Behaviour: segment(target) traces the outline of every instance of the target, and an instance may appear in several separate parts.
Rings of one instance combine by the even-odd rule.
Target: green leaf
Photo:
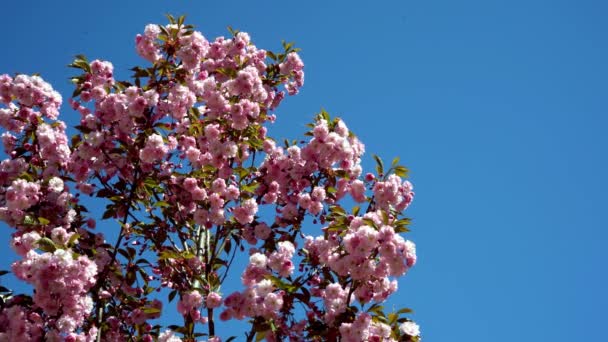
[[[75,233],[75,234],[72,235],[69,240],[67,244],[67,246],[70,246],[75,243],[75,242],[79,237],[80,239],[80,234]]]
[[[125,283],[130,286],[136,281],[136,274],[134,269],[130,269],[126,274]]]
[[[161,309],[159,308],[149,307],[145,307],[142,311],[146,314],[156,314],[161,312]]]
[[[339,216],[346,216],[346,211],[341,207],[337,205],[335,205],[330,207],[330,212]]]
[[[75,56],[75,59],[79,60],[83,60],[83,61],[87,62],[87,60],[86,56],[82,54],[79,54]]]
[[[245,185],[242,186],[241,190],[245,192],[254,193],[255,190],[259,187],[259,183],[256,182],[252,182],[252,183]]]
[[[398,317],[399,316],[395,313],[391,313],[388,315],[389,325],[391,325],[397,321]]]
[[[363,218],[362,221],[367,225],[372,227],[377,228],[376,224],[375,223],[372,219],[368,218]]]
[[[289,52],[294,44],[293,42],[285,43],[287,42],[283,41],[282,44],[284,48],[285,52]]]
[[[399,310],[396,313],[400,315],[406,313],[411,313],[414,311],[411,309],[407,308],[403,308]]]
[[[384,168],[382,160],[377,155],[373,155],[373,157],[375,160],[377,165],[376,168],[378,175],[383,175],[384,173]]]
[[[321,118],[327,121],[328,123],[332,121],[331,120],[329,113],[323,109],[322,109],[320,114],[319,114]]]
[[[232,246],[231,240],[227,239],[224,246],[224,250],[226,253],[230,253]]]
[[[262,332],[257,332],[256,335],[256,342],[258,342],[264,340],[266,333],[266,331],[260,331]]]
[[[180,257],[180,255],[174,251],[170,250],[163,250],[159,255],[159,260],[172,259],[176,259]]]
[[[268,57],[276,61],[277,60],[277,56],[271,51],[267,51],[267,57]]]
[[[399,163],[400,159],[399,157],[395,157],[392,162],[391,165],[393,167],[397,165]]]
[[[384,224],[388,224],[389,218],[389,216],[387,212],[383,210],[381,212],[382,220]]]
[[[170,204],[164,201],[159,201],[154,204],[155,207],[164,207],[162,208],[170,207]]]
[[[54,242],[50,239],[46,237],[44,237],[37,241],[38,247],[39,249],[45,252],[54,252],[57,248]]]
[[[376,303],[370,307],[367,311],[369,312],[376,313],[376,314],[384,316],[383,310],[384,308],[383,306],[377,303]]]
[[[409,170],[406,167],[402,166],[397,166],[394,168],[394,172],[397,176],[402,177],[407,177],[408,175]]]
[[[103,220],[108,219],[114,217],[114,206],[108,206],[102,217]]]
[[[410,224],[411,224],[411,219],[407,218],[404,218],[399,220],[395,222],[394,221],[394,225],[399,226],[406,226]]]
[[[138,259],[135,263],[138,264],[145,264],[150,265],[150,262],[143,258]]]
[[[168,296],[168,301],[170,302],[174,299],[177,294],[177,290],[173,290]]]
[[[38,217],[38,220],[40,224],[44,225],[48,225],[50,222],[51,221],[43,217]]]
[[[230,26],[228,26],[227,29],[233,36],[237,36],[236,35],[238,32],[239,31],[234,29]]]
[[[175,24],[176,22],[174,17],[170,14],[167,14],[165,15],[167,19],[168,19],[171,24]]]

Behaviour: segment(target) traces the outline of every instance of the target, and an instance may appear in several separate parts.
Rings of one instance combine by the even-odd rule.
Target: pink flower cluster
[[[169,25],[163,28],[178,36],[175,41],[170,37],[161,37],[161,27],[148,24],[143,35],[138,35],[136,39],[136,49],[141,56],[154,63],[162,59],[177,63],[184,71],[185,83],[174,80],[156,89],[129,87],[123,90],[116,89],[112,92],[109,86],[114,84],[111,63],[97,60],[91,63],[91,72],[85,75],[85,82],[80,85],[80,102],[94,101],[94,111],[75,100],[72,106],[82,114],[81,124],[87,130],[71,161],[71,169],[78,181],[85,182],[93,172],[104,173],[110,178],[119,172],[126,176],[131,174],[132,165],[126,162],[124,154],[118,153],[116,147],[133,144],[138,131],[146,129],[140,123],[144,117],[148,120],[147,127],[163,121],[168,117],[175,120],[175,135],[167,136],[168,146],[161,141],[163,137],[159,132],[150,135],[138,154],[145,163],[158,165],[168,174],[176,166],[169,162],[173,145],[181,152],[180,157],[187,159],[195,169],[209,164],[221,169],[219,175],[228,175],[232,170],[225,166],[235,157],[240,163],[249,157],[251,148],[246,140],[240,140],[227,133],[234,129],[241,130],[252,127],[259,131],[260,138],[265,139],[266,129],[260,125],[273,118],[266,111],[277,106],[283,96],[276,86],[293,82],[292,89],[303,85],[303,65],[296,53],[292,52],[280,68],[285,74],[279,77],[277,85],[269,86],[267,76],[266,51],[258,49],[252,44],[248,35],[240,31],[232,40],[221,37],[210,43],[200,32],[179,30],[176,25]],[[251,221],[256,209],[249,204],[235,210],[235,215],[240,222]],[[196,123],[187,112],[194,107],[198,108],[201,122],[205,121],[203,135],[192,130],[191,126]],[[216,210],[208,216],[216,217],[214,222],[220,222],[224,215]],[[168,45],[172,45],[172,50],[167,50]],[[162,92],[168,95],[159,97]]]
[[[91,298],[87,294],[88,290],[95,284],[97,272],[96,264],[83,255],[74,259],[70,250],[57,249],[54,253],[48,253],[39,254],[32,250],[28,252],[25,259],[15,262],[12,267],[16,277],[31,284],[35,290],[33,298],[34,304],[39,307],[49,316],[57,317],[56,326],[59,331],[66,333],[70,333],[80,326],[91,310],[93,304]]]
[[[287,60],[279,65],[281,73],[289,75],[290,74],[294,75],[294,80],[287,84],[286,87],[290,95],[294,95],[298,93],[298,88],[302,87],[304,82],[304,76],[303,69],[304,65],[302,61],[297,53],[292,52],[287,55]]]
[[[161,114],[170,116],[172,118],[180,121],[184,119],[188,111],[196,102],[196,95],[188,87],[178,84],[174,84],[169,90],[167,98],[159,101],[158,108]]]
[[[326,286],[326,288],[322,292],[323,301],[325,306],[325,312],[324,319],[328,324],[332,324],[337,316],[341,314],[346,310],[346,306],[351,303],[347,303],[348,298],[348,290],[343,288],[339,283],[333,283]]]
[[[197,99],[207,105],[202,107],[204,114],[211,118],[216,118],[228,115],[232,117],[233,128],[242,130],[249,124],[267,120],[257,116],[267,108],[275,108],[284,96],[282,92],[263,84],[266,71],[266,51],[258,49],[252,44],[248,33],[240,32],[232,39],[221,37],[210,43],[200,32],[196,31],[186,34],[185,30],[180,30],[174,25],[168,25],[164,29],[178,35],[175,54],[188,74],[188,92],[178,86],[167,101],[161,104],[161,111],[172,114],[176,119],[183,119],[186,109],[192,106],[192,95],[196,95]],[[144,58],[154,63],[163,58],[163,45],[166,43],[158,39],[162,29],[156,25],[147,25],[144,34],[136,36],[136,50]],[[290,94],[295,94],[304,81],[303,64],[296,52],[291,52],[280,66],[281,73],[287,76],[286,87]],[[234,70],[234,78],[227,76],[229,70]],[[233,104],[228,100],[232,97],[239,98]]]
[[[242,282],[248,287],[242,292],[235,292],[228,296],[224,302],[226,309],[219,317],[223,320],[234,318],[241,320],[246,317],[259,317],[269,318],[276,317],[283,304],[283,295],[282,291],[275,292],[275,288],[271,281],[267,277],[273,271],[282,277],[286,277],[293,273],[294,267],[291,259],[295,250],[293,244],[288,241],[282,241],[277,244],[277,249],[268,257],[261,253],[253,253],[250,257],[250,261],[242,276]]]
[[[27,341],[37,341],[60,342],[70,341],[71,342],[96,342],[98,329],[93,327],[87,331],[66,334],[54,329],[50,329],[45,325],[44,318],[36,312],[24,308],[18,305],[13,305],[0,312],[0,342]]]
[[[365,150],[363,145],[355,136],[349,136],[349,130],[342,120],[338,120],[331,132],[325,119],[319,119],[313,130],[313,138],[303,150],[302,153],[305,159],[310,162],[315,162],[320,168],[325,169],[332,167],[334,164],[338,164],[338,169],[344,170],[348,172],[351,178],[357,178],[361,173],[360,157],[362,156]]]
[[[111,62],[99,60],[95,60],[90,63],[91,72],[88,76],[88,80],[93,88],[92,92],[96,93],[98,92],[102,94],[101,90],[105,87],[111,87],[115,82],[113,75],[113,66]],[[89,89],[88,83],[84,83],[86,84],[85,89]]]
[[[293,273],[294,267],[292,259],[295,249],[294,245],[288,241],[282,241],[277,243],[277,250],[271,253],[270,257],[268,259],[268,266],[282,277],[287,277]]]
[[[408,180],[402,181],[398,176],[394,175],[389,175],[386,181],[380,181],[376,182],[373,188],[373,191],[378,208],[387,210],[391,207],[398,211],[402,211],[406,209],[412,201],[414,196],[413,186]]]
[[[323,207],[323,202],[326,198],[326,193],[324,188],[318,186],[313,188],[312,192],[310,194],[305,192],[298,194],[298,202],[299,206],[314,215],[318,214],[322,211]]]
[[[168,151],[168,147],[164,144],[162,136],[158,134],[153,134],[148,137],[145,147],[140,151],[140,158],[143,162],[148,163],[154,163],[159,161],[164,158]]]
[[[372,317],[368,313],[363,313],[358,315],[352,323],[342,323],[339,328],[342,342],[359,342],[363,341],[372,342],[397,342],[397,340],[391,338],[391,327],[386,324],[372,321]]]
[[[181,59],[184,68],[188,70],[195,70],[200,67],[200,63],[207,53],[209,49],[209,43],[200,32],[193,32],[192,34],[180,37],[180,48],[176,54],[179,59]]]
[[[244,201],[239,207],[235,208],[233,212],[234,216],[239,223],[243,224],[247,224],[253,222],[254,217],[258,210],[257,202],[253,199],[248,199]]]
[[[0,75],[0,103],[4,104],[9,108],[0,108],[0,126],[13,133],[20,134],[29,122],[36,128],[35,132],[39,145],[41,159],[36,162],[46,162],[52,173],[52,167],[58,165],[66,167],[70,157],[70,151],[65,133],[65,124],[59,120],[52,126],[42,122],[43,115],[52,120],[57,117],[62,98],[48,83],[38,76],[17,75],[14,79],[7,75]],[[13,134],[6,132],[2,137],[6,153],[13,153],[13,149],[17,139]]]
[[[96,281],[97,264],[84,255],[78,256],[67,244],[76,232],[72,226],[78,215],[71,207],[75,202],[64,183],[65,171],[69,168],[72,157],[65,132],[66,126],[61,120],[46,124],[44,117],[54,120],[57,116],[62,97],[39,77],[18,75],[14,79],[2,74],[0,78],[0,99],[8,108],[0,109],[0,125],[11,132],[20,134],[19,138],[7,132],[2,135],[5,148],[11,158],[0,162],[0,218],[18,230],[12,235],[11,245],[22,258],[11,265],[16,277],[34,286],[33,307],[27,308],[16,302],[0,315],[11,318],[9,322],[0,317],[0,339],[30,336],[34,341],[44,334],[45,340],[54,341],[69,338],[80,341],[91,340],[90,335],[73,332],[81,325],[92,309],[92,300],[87,294]],[[13,152],[18,145],[24,151],[19,157]],[[53,251],[40,254],[35,250],[39,248]],[[27,173],[34,181],[23,179],[23,173]],[[19,325],[15,321],[15,317],[24,317]],[[97,70],[100,75],[104,73],[102,64]],[[84,238],[87,232],[79,231]],[[95,328],[88,333],[96,334]]]
[[[3,101],[8,107],[0,109],[0,125],[10,131],[2,135],[6,153],[12,157],[0,162],[0,217],[12,226],[22,225],[27,210],[36,206],[35,216],[47,216],[55,225],[60,226],[70,222],[69,208],[68,207],[71,196],[63,191],[62,179],[58,177],[69,165],[71,154],[63,122],[59,121],[50,124],[44,123],[43,114],[52,119],[56,116],[55,112],[61,103],[61,98],[41,77],[20,75],[13,79],[3,74],[0,78],[2,83]],[[31,166],[40,171],[39,180],[32,181],[20,178],[24,172],[29,172]],[[16,144],[26,152],[17,156],[13,150]],[[43,179],[48,179],[49,185],[44,187]],[[16,133],[20,135],[19,139],[11,133]],[[28,133],[22,134],[25,129]]]
[[[128,315],[127,319],[125,320],[126,324],[133,325],[140,325],[145,324],[147,320],[152,319],[159,318],[162,310],[162,302],[156,299],[149,303],[149,306],[145,307],[145,306],[138,307],[131,311]],[[155,309],[159,312],[152,311],[154,312],[146,312],[146,309]]]
[[[242,292],[235,292],[228,296],[224,301],[226,308],[220,315],[221,320],[237,319],[241,320],[247,317],[263,317],[269,319],[277,316],[279,311],[283,305],[283,292],[274,292],[275,289],[270,280],[265,279],[246,289]]]
[[[205,303],[207,308],[216,308],[220,306],[222,302],[222,297],[219,293],[215,292],[211,292],[207,295]]]
[[[276,55],[257,48],[243,31],[209,41],[200,33],[171,18],[172,25],[150,25],[134,40],[137,53],[154,65],[147,68],[135,67],[134,84],[115,80],[111,62],[78,58],[72,65],[84,73],[71,79],[78,86],[70,105],[80,113],[79,134],[69,141],[63,121],[52,122],[57,116],[62,97],[38,76],[0,76],[0,126],[8,130],[1,138],[9,159],[0,162],[0,218],[15,228],[10,245],[23,258],[12,265],[15,275],[35,288],[30,302],[11,301],[0,313],[0,341],[17,339],[87,341],[96,340],[98,315],[93,309],[93,296],[104,314],[103,337],[109,340],[125,340],[126,332],[143,341],[152,341],[160,331],[147,321],[160,317],[162,303],[147,296],[168,287],[181,295],[176,308],[187,323],[211,323],[214,315],[203,317],[200,310],[222,308],[220,320],[254,318],[254,333],[263,333],[268,341],[287,339],[303,342],[319,323],[330,337],[346,341],[389,341],[400,332],[411,337],[420,333],[414,322],[386,325],[352,306],[384,301],[397,290],[396,277],[403,275],[416,263],[416,246],[397,233],[405,231],[399,214],[413,201],[413,185],[394,174],[362,177],[361,157],[366,149],[342,121],[321,113],[311,127],[309,142],[278,147],[264,125],[275,120],[273,112],[287,94],[294,95],[304,83],[304,64],[290,44],[284,44],[285,53]],[[92,234],[95,222],[82,216],[86,210],[72,191],[111,200],[103,217],[123,218],[118,250],[113,250],[101,234]],[[216,283],[228,273],[229,264],[224,252],[241,247],[242,239],[253,245],[248,263],[241,277],[245,289],[223,298]],[[199,334],[191,326],[159,333],[158,341],[179,342],[177,331],[188,341]],[[295,249],[309,220],[324,225],[322,236],[305,238],[304,248]],[[355,202],[369,204],[363,215],[358,206],[349,215],[338,202],[349,194]],[[271,205],[276,213],[273,222],[261,222],[259,204]],[[296,317],[295,304],[304,304],[306,318]],[[209,341],[219,341],[210,324]],[[148,252],[157,253],[158,260],[150,262]],[[189,286],[202,283],[201,274],[208,278],[199,288]],[[147,210],[136,214],[134,208]]]
[[[68,143],[68,139],[65,133],[66,126],[63,122],[59,122],[52,126],[47,124],[40,124],[36,130],[36,134],[40,148],[40,156],[48,163],[53,163],[64,167],[68,165],[71,153]]]
[[[183,294],[180,300],[177,305],[178,312],[184,316],[189,316],[195,321],[201,320],[200,308],[203,302],[203,297],[198,291],[194,290]]]
[[[260,167],[264,183],[258,190],[258,194],[262,195],[265,203],[277,203],[281,208],[281,216],[276,219],[281,225],[294,221],[300,214],[298,207],[313,215],[320,214],[324,208],[323,203],[328,201],[327,190],[321,186],[314,186],[309,180],[315,173],[341,171],[347,173],[352,179],[356,179],[361,173],[360,158],[364,151],[364,146],[356,137],[352,136],[343,121],[338,120],[331,130],[325,119],[319,119],[313,130],[313,138],[302,148],[295,146],[290,146],[286,151],[270,140],[266,140],[264,147],[267,157]],[[340,179],[336,185],[338,189],[335,198],[340,199],[350,190],[350,181],[346,179]],[[328,203],[333,203],[333,199]]]
[[[192,213],[194,221],[198,224],[204,227],[209,227],[213,225],[222,225],[226,220],[226,210],[233,213],[234,218],[241,224],[245,224],[253,222],[256,213],[258,209],[257,202],[252,198],[244,200],[239,204],[238,203],[241,193],[236,183],[232,182],[228,186],[224,179],[218,178],[213,181],[210,187],[206,188],[201,187],[195,178],[190,177],[183,180],[183,187],[190,196],[182,194],[177,197],[177,201],[186,208],[185,212]],[[173,196],[168,199],[173,200]]]
[[[315,238],[307,237],[305,247],[309,253],[311,260],[316,260],[323,266],[327,266],[341,276],[348,276],[362,284],[353,291],[357,299],[362,303],[367,303],[371,301],[381,302],[397,290],[397,282],[388,278],[402,275],[416,263],[415,245],[411,242],[403,239],[390,225],[384,225],[381,212],[373,212],[353,219],[348,230],[341,235],[334,231],[327,239],[321,236]],[[379,229],[366,225],[363,219],[371,220],[380,227]]]
[[[161,31],[158,25],[152,24],[148,24],[145,28],[143,35],[138,34],[135,41],[136,43],[136,50],[138,54],[147,60],[153,63],[161,59],[162,57],[160,49],[156,44],[156,40]]]
[[[26,181],[22,179],[15,179],[12,183],[6,190],[6,204],[8,210],[24,210],[38,203],[40,195],[40,188],[39,184]]]
[[[28,312],[20,306],[15,305],[3,310],[0,314],[0,342],[21,341],[37,341],[42,340],[44,333],[44,321],[40,315],[34,312]]]
[[[0,103],[8,104],[15,100],[24,108],[30,109],[36,106],[40,108],[41,113],[49,119],[56,119],[59,113],[59,108],[62,102],[62,96],[57,92],[46,82],[39,76],[18,75],[14,79],[5,74],[0,76]],[[0,121],[5,128],[11,130],[13,129],[6,126],[4,122]]]
[[[204,188],[199,187],[199,186],[196,179],[194,178],[189,177],[189,178],[184,179],[184,189],[189,193],[194,201],[201,201],[207,199],[207,193]]]

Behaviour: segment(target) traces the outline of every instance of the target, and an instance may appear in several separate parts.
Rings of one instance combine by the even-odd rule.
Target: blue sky
[[[90,6],[81,1],[21,1],[4,3],[2,51],[0,55],[0,73],[40,73],[67,97],[71,92],[67,65],[77,53],[114,62],[116,76],[127,78],[129,68],[144,62],[134,52],[133,38],[148,23],[165,23],[163,13],[184,14],[208,39],[227,34],[227,25],[249,32],[258,47],[279,50],[281,39],[296,42],[306,66],[306,83],[299,96],[287,100],[276,115],[278,119],[271,131],[276,137],[298,137],[304,132],[304,126],[321,107],[342,118],[366,145],[365,167],[373,168],[372,152],[388,160],[397,155],[410,169],[417,196],[409,212],[415,223],[409,237],[418,244],[419,263],[400,283],[400,294],[390,304],[412,307],[426,341],[604,341],[608,278],[606,271],[608,228],[605,217],[608,205],[608,134],[608,58],[606,2],[589,0],[433,1],[264,1],[106,1]],[[75,115],[64,105],[65,120],[74,124]],[[0,255],[6,261],[14,257],[4,247]]]

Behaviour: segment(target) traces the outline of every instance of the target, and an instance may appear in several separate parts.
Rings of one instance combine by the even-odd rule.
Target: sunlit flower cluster
[[[401,215],[414,199],[413,187],[397,165],[362,176],[363,144],[340,118],[333,119],[323,110],[309,126],[308,139],[280,144],[268,134],[267,125],[277,120],[274,113],[286,95],[296,95],[304,83],[304,63],[292,43],[283,43],[284,52],[276,53],[257,48],[247,33],[231,30],[231,36],[211,39],[171,16],[169,25],[148,25],[135,39],[135,50],[150,65],[133,68],[132,81],[117,80],[112,62],[78,56],[71,66],[82,73],[71,78],[76,88],[68,104],[79,114],[78,134],[68,139],[65,123],[57,120],[62,97],[39,76],[0,75],[0,126],[6,130],[1,137],[7,158],[0,162],[0,218],[13,228],[10,245],[21,258],[11,265],[14,275],[34,288],[33,296],[14,296],[0,304],[0,342],[16,340],[83,341],[183,341],[194,341],[206,325],[208,341],[221,341],[214,330],[215,317],[224,321],[250,319],[253,326],[247,340],[290,341],[419,341],[419,327],[406,319],[387,321],[381,311],[366,308],[386,301],[397,289],[397,279],[416,264],[416,245],[402,236],[409,221]],[[243,288],[225,296],[220,290],[238,252],[244,252],[249,247],[249,261],[240,274]],[[183,326],[170,325],[168,331],[151,321],[161,317],[166,292],[183,320]],[[105,211],[90,215],[80,200],[86,195],[105,201]],[[116,243],[106,242],[102,229],[114,221],[120,223]]]

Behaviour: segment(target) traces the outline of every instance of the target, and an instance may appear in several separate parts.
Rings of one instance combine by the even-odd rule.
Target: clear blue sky
[[[372,168],[371,152],[388,159],[398,155],[410,169],[417,196],[409,212],[415,223],[410,237],[418,244],[419,263],[400,283],[399,297],[391,303],[412,307],[426,342],[453,341],[606,341],[605,321],[608,304],[608,222],[605,217],[608,212],[608,62],[608,5],[602,1],[519,0],[503,1],[482,0],[320,1],[105,1],[87,5],[81,1],[20,1],[3,3],[3,33],[0,73],[39,72],[68,98],[68,64],[76,53],[113,61],[117,76],[128,77],[128,68],[144,62],[134,53],[133,38],[148,23],[165,23],[163,13],[184,14],[210,39],[225,34],[227,25],[249,32],[259,47],[278,50],[281,39],[296,41],[306,66],[306,84],[298,97],[288,99],[279,112],[273,131],[277,136],[294,137],[304,132],[304,126],[321,107],[342,117],[367,146],[366,167]],[[1,258],[8,261],[12,256],[2,247]]]

